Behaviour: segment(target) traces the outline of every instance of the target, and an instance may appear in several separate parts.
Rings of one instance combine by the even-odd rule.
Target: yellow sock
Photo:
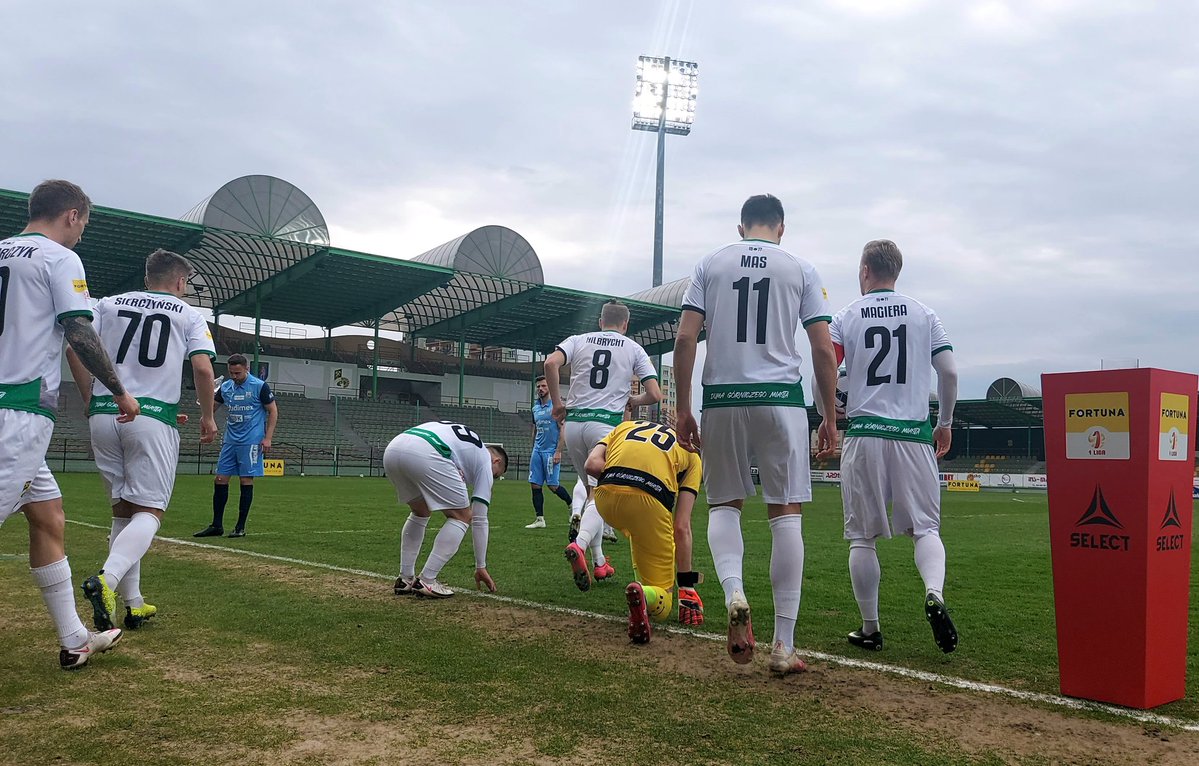
[[[671,592],[667,589],[643,585],[643,590],[645,595],[647,612],[652,619],[661,621],[667,619],[671,614],[673,602]]]

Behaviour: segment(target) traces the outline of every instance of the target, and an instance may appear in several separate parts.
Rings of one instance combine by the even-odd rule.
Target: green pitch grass
[[[160,625],[129,636],[130,648],[150,636],[154,642],[102,657],[80,674],[61,673],[53,660],[53,636],[26,569],[24,524],[16,517],[0,533],[0,569],[9,584],[0,605],[20,618],[6,626],[6,648],[0,652],[0,751],[12,752],[17,762],[46,762],[40,728],[70,719],[53,750],[66,762],[190,763],[206,742],[220,741],[209,762],[253,762],[257,753],[294,747],[293,724],[276,720],[280,710],[304,710],[361,721],[385,721],[427,709],[441,724],[470,726],[479,720],[534,747],[497,763],[591,754],[575,738],[579,704],[587,706],[588,735],[623,744],[617,753],[605,749],[602,762],[756,763],[801,762],[951,763],[976,761],[911,731],[879,732],[864,713],[833,713],[800,698],[784,708],[759,702],[732,678],[712,674],[685,686],[639,665],[619,668],[572,649],[571,636],[548,634],[529,645],[496,640],[470,621],[485,619],[486,604],[459,597],[444,609],[415,609],[389,595],[391,583],[290,564],[299,585],[292,587],[254,574],[255,559],[219,567],[210,554],[157,542],[144,564],[143,591],[165,609]],[[880,607],[887,649],[868,655],[844,643],[859,621],[848,578],[838,492],[821,486],[805,512],[805,584],[796,645],[805,648],[1035,691],[1058,693],[1045,494],[946,495],[943,528],[949,559],[946,595],[962,639],[957,653],[946,656],[936,649],[922,611],[922,589],[906,538],[879,543],[883,577]],[[395,576],[400,532],[406,513],[383,478],[260,478],[246,539],[202,542]],[[613,615],[625,615],[622,588],[632,571],[626,542],[606,544],[618,577],[578,593],[561,553],[566,540],[567,506],[546,493],[547,529],[524,530],[533,516],[526,482],[498,482],[492,507],[489,568],[504,596]],[[760,643],[768,642],[772,627],[768,577],[770,538],[762,504],[750,502],[742,519],[746,545],[746,583]],[[211,483],[206,477],[181,477],[159,536],[186,539],[209,522]],[[108,525],[97,475],[60,475],[70,520]],[[695,566],[712,579],[700,586],[712,633],[723,633],[724,607],[706,544],[706,513],[695,517]],[[68,550],[77,581],[103,563],[106,530],[68,524]],[[501,746],[485,739],[456,738],[447,746],[429,742],[431,762],[470,761]],[[470,535],[441,578],[453,586],[473,587]],[[1199,600],[1192,598],[1188,689],[1199,681]],[[1199,696],[1194,694],[1157,712],[1199,720]],[[705,738],[695,739],[687,709],[705,710]],[[171,742],[148,760],[136,743],[142,737]],[[614,651],[625,646],[623,626],[606,623]],[[237,489],[232,488],[225,529],[236,519]],[[442,517],[434,516],[420,561],[427,553]],[[712,644],[713,664],[725,662],[722,645]],[[344,597],[347,589],[371,594],[363,601]],[[672,711],[663,719],[644,714],[652,708]]]

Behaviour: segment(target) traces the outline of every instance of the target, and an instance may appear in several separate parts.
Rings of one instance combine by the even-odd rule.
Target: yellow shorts
[[[634,568],[641,584],[672,591],[675,583],[675,551],[673,514],[658,501],[639,489],[615,485],[600,485],[595,490],[596,509],[608,524],[624,533],[630,540]]]

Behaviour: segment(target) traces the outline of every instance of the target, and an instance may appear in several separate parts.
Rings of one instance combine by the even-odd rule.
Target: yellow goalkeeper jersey
[[[605,469],[599,480],[599,484],[632,487],[643,491],[658,500],[669,510],[673,510],[678,491],[686,491],[698,495],[702,477],[700,456],[679,446],[676,434],[669,426],[643,421],[626,421],[619,425],[599,442],[607,446]]]

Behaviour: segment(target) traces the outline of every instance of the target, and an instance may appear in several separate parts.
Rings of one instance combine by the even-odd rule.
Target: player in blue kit
[[[228,537],[245,537],[245,524],[252,504],[254,478],[263,475],[263,457],[270,450],[278,416],[277,406],[274,396],[266,382],[248,373],[248,359],[243,354],[232,354],[227,361],[228,379],[222,382],[215,395],[215,402],[227,408],[225,434],[216,472],[213,500],[213,520],[209,527],[194,534],[195,538],[224,535],[223,516],[228,497],[229,476],[238,475],[240,480],[239,516],[235,527]]]
[[[570,507],[572,500],[571,495],[562,488],[559,481],[561,457],[564,450],[564,432],[552,416],[552,403],[549,397],[548,384],[544,375],[539,375],[535,381],[537,398],[532,407],[534,426],[533,436],[534,442],[532,454],[530,459],[529,480],[536,517],[533,523],[525,526],[529,529],[545,528],[543,487],[548,486],[553,493]]]

